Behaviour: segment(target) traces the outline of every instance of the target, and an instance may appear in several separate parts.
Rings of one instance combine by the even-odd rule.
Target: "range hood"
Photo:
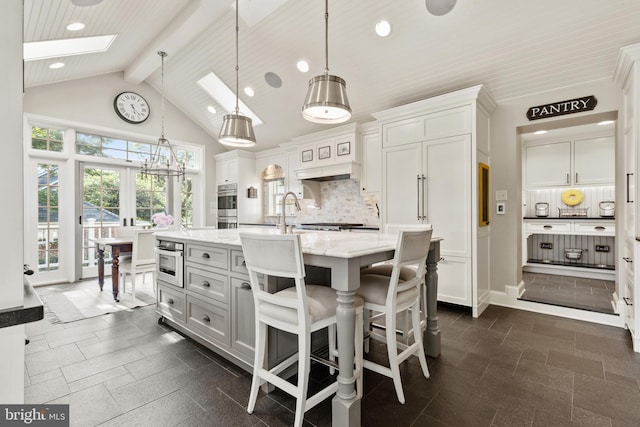
[[[355,179],[360,180],[361,174],[361,167],[359,163],[353,162],[346,162],[344,163],[300,169],[295,171],[296,179],[303,180],[325,181],[341,179]]]

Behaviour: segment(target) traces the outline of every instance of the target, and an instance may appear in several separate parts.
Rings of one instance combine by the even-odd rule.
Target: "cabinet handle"
[[[578,176],[579,178],[579,175],[576,171],[575,176],[575,183],[577,184],[579,181]]]
[[[626,297],[623,297],[623,301],[624,301],[626,305],[631,306],[633,306],[633,304],[634,303],[630,302],[630,298]]]
[[[204,253],[200,256],[205,259],[209,259],[210,257],[211,256],[207,253]]]
[[[246,267],[246,260],[243,260],[242,262],[242,266],[245,267]]]
[[[631,201],[630,198],[630,176],[633,176],[633,173],[627,173],[626,176],[626,202],[629,203],[633,203],[632,199]]]
[[[202,320],[205,322],[210,322],[210,319],[208,315],[204,315],[203,317],[202,315]]]
[[[202,284],[203,287],[210,287],[210,283],[208,281],[204,281]]]
[[[241,288],[243,289],[250,290],[251,288],[250,284],[246,282],[244,282],[241,284]]]
[[[123,218],[123,226],[127,227],[125,226],[127,226],[127,219],[125,218]]]
[[[605,230],[605,227],[603,226],[595,226],[594,229],[597,230],[601,230],[599,231]]]
[[[167,303],[172,305],[173,303],[174,305],[174,300],[170,298],[167,300]]]
[[[362,191],[366,191],[366,190],[363,186]]]
[[[426,219],[425,210],[425,184],[426,178],[423,174],[422,177],[422,215],[421,219],[424,220]]]
[[[566,183],[569,184],[570,184],[570,175],[568,172],[566,175]]]
[[[632,263],[633,261],[628,257],[624,257],[622,258],[625,262],[629,263]]]
[[[417,192],[417,219],[419,222],[421,218],[420,215],[420,175],[417,175],[417,182],[416,186]]]
[[[550,225],[544,225],[543,228],[546,229],[551,229],[554,227]]]

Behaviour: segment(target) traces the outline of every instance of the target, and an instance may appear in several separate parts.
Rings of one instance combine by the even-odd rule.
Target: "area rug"
[[[87,280],[75,283],[35,287],[36,291],[44,303],[45,316],[51,323],[66,323],[119,311],[155,304],[156,300],[150,276],[148,277],[144,285],[140,277],[136,283],[136,296],[135,301],[132,297],[129,286],[126,293],[121,292],[119,302],[114,301],[111,286],[110,278],[106,278],[104,287],[101,292],[96,280]]]

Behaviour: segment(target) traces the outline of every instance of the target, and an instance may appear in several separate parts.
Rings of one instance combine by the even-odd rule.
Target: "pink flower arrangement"
[[[168,214],[165,214],[165,212],[155,213],[151,218],[152,221],[155,225],[160,226],[168,226],[172,224],[174,220],[172,216]]]

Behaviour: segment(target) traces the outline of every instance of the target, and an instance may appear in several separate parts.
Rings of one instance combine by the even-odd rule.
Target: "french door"
[[[116,237],[119,227],[150,226],[152,214],[167,210],[167,178],[143,177],[138,168],[102,164],[80,163],[78,175],[79,180],[78,188],[82,190],[77,205],[78,229],[76,241],[81,250],[77,270],[82,278],[97,277],[97,248],[92,239],[97,238]],[[105,253],[105,264],[109,264],[111,260],[109,253]],[[106,274],[111,270],[105,269]]]

